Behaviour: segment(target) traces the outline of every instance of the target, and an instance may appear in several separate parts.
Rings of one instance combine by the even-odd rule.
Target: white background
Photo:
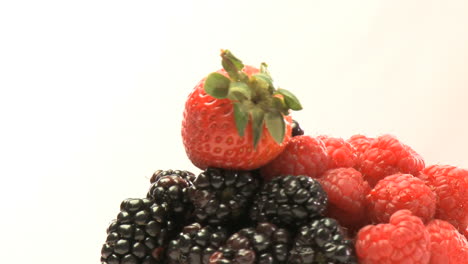
[[[425,157],[427,164],[442,163],[468,168],[468,103],[468,1],[462,1],[287,1],[236,1],[116,1],[2,1],[0,8],[0,185],[1,210],[0,257],[2,263],[58,263],[77,264],[98,263],[107,225],[117,214],[120,201],[128,197],[141,197],[146,194],[149,177],[155,169],[186,169],[198,172],[187,159],[181,142],[180,127],[184,102],[191,89],[204,76],[220,67],[219,49],[228,48],[247,64],[258,65],[263,61],[267,62],[278,85],[294,92],[301,100],[305,110],[293,114],[309,135],[327,134],[345,138],[358,133],[374,136],[385,133],[394,134]]]

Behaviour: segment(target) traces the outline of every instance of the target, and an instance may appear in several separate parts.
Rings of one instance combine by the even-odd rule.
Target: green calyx
[[[284,116],[289,114],[289,110],[301,110],[302,106],[296,96],[289,91],[284,89],[274,87],[272,79],[265,63],[261,64],[259,73],[249,76],[242,71],[245,65],[228,50],[222,50],[221,53],[223,69],[228,73],[228,77],[222,74],[214,72],[207,76],[204,87],[205,92],[211,96],[218,99],[230,99],[234,104],[234,114],[237,130],[240,136],[244,136],[245,129],[249,121],[252,121],[253,142],[255,148],[261,138],[264,124],[270,134],[278,144],[283,142],[285,135],[286,125],[284,120]]]

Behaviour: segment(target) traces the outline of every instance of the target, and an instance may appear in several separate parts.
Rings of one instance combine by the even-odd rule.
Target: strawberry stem
[[[286,127],[284,119],[284,115],[289,115],[289,110],[301,110],[302,106],[296,96],[287,90],[283,89],[275,89],[272,79],[265,63],[260,64],[260,73],[249,76],[243,72],[244,64],[228,50],[221,50],[222,65],[229,77],[227,77],[219,73],[212,73],[207,77],[204,87],[206,93],[218,99],[230,99],[234,104],[234,115],[238,134],[243,137],[248,121],[252,122],[252,131],[254,148],[256,148],[261,138],[264,126],[277,143],[280,144],[284,141]]]

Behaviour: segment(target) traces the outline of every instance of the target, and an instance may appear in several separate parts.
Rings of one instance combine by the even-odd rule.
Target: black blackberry
[[[292,134],[293,138],[295,136],[304,135],[304,132],[297,121],[295,120],[293,120],[292,127]]]
[[[156,204],[150,199],[145,198],[141,199],[126,199],[121,204],[121,210],[117,217],[110,225],[107,230],[107,236],[106,241],[102,248],[101,255],[101,264],[151,264],[162,263],[164,247],[176,231],[176,225],[172,219],[168,217],[169,211],[166,204]]]
[[[202,227],[199,223],[194,223],[185,227],[178,237],[170,241],[167,251],[167,264],[209,264],[209,260],[211,256],[221,245],[225,243],[228,236],[227,230],[219,226],[215,227],[209,226]]]
[[[310,222],[310,220],[322,214],[326,208],[328,199],[326,193],[322,188],[319,182],[307,176],[283,176],[277,177],[264,184],[256,196],[250,211],[251,218],[255,221],[262,222],[271,222],[280,226],[294,227],[298,227]]]
[[[292,240],[289,231],[283,228],[279,228],[273,224],[269,223],[260,223],[254,228],[245,228],[234,234],[229,238],[224,246],[218,251],[213,254],[210,260],[210,264],[267,264],[280,264],[287,263],[289,255],[289,252],[292,246]]]
[[[259,185],[259,179],[257,172],[247,171],[237,171],[209,168],[198,175],[189,191],[191,201],[193,202],[195,208],[194,215],[197,222],[215,225],[228,224],[236,223],[245,213],[250,205],[253,197],[257,190]]]
[[[188,188],[191,186],[195,176],[194,174],[186,171],[172,170],[166,171],[156,171],[153,175],[151,179],[152,184],[148,193],[147,194],[147,198],[152,198],[157,204],[167,203],[169,208],[179,217],[183,214],[183,218],[189,218],[193,208],[188,196]]]
[[[164,176],[179,176],[183,178],[192,182],[195,178],[195,175],[191,172],[184,170],[174,170],[170,169],[168,170],[158,170],[154,172],[150,179],[150,183],[152,184],[154,183],[160,178]]]
[[[353,245],[351,241],[345,238],[340,226],[336,220],[331,218],[322,218],[311,222],[311,223],[301,227],[296,235],[293,248],[290,253],[289,262],[287,263],[296,264],[310,264],[314,263],[321,264],[353,264],[357,263]]]

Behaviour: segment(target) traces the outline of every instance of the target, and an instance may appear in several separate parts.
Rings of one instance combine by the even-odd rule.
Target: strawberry
[[[186,101],[182,125],[182,138],[187,155],[194,165],[201,169],[212,167],[241,170],[249,170],[256,169],[267,163],[279,155],[291,137],[292,131],[292,120],[289,114],[290,110],[301,110],[302,106],[296,97],[290,92],[284,89],[275,88],[266,64],[262,63],[260,68],[245,65],[228,50],[222,50],[221,53],[223,69],[210,74],[196,85]]]

